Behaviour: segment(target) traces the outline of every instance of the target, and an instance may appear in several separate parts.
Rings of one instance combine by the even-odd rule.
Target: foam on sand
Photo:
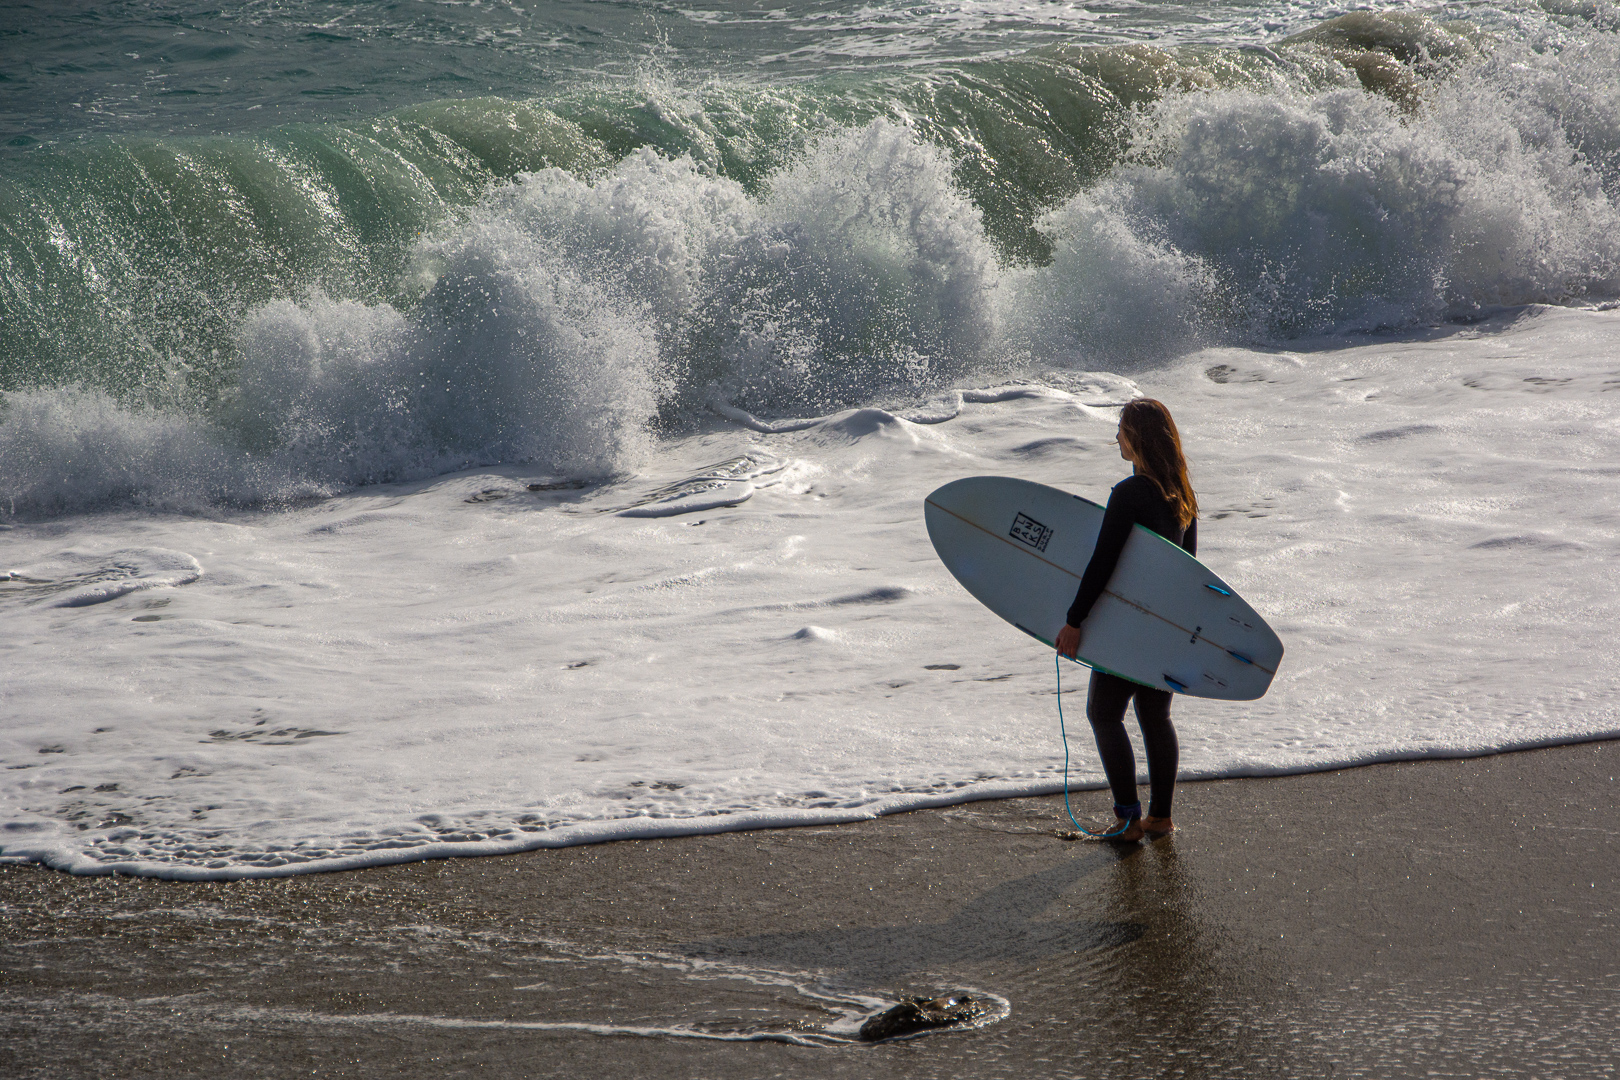
[[[220,520],[103,516],[71,528],[193,554],[205,573],[81,608],[11,605],[3,741],[4,855],[88,873],[122,871],[185,878],[257,876],[623,838],[835,821],[967,799],[1057,790],[1061,773],[1050,658],[967,596],[937,562],[921,525],[921,497],[945,480],[970,473],[1018,474],[1100,498],[1120,475],[1111,409],[1085,404],[1127,380],[1053,372],[1046,384],[965,404],[955,418],[926,426],[854,412],[780,435],[724,426],[669,440],[636,480],[528,492],[521,471],[482,471],[355,492],[300,509]],[[1314,341],[1294,350],[1219,348],[1192,354],[1133,385],[1175,403],[1205,510],[1199,554],[1273,622],[1289,652],[1269,696],[1240,706],[1182,698],[1177,707],[1185,777],[1264,775],[1404,758],[1473,754],[1620,734],[1612,624],[1620,603],[1616,531],[1604,503],[1615,457],[1616,314],[1540,308],[1426,335]],[[722,472],[755,488],[741,505],[638,519],[608,511]],[[58,527],[18,526],[6,534],[12,566],[44,566],[68,549]],[[1082,746],[1074,776],[1082,788],[1102,780]]]
[[[137,136],[8,156],[0,330],[0,650],[0,856],[84,871],[232,878],[636,836],[838,820],[975,797],[1055,790],[1060,772],[1050,659],[965,596],[928,548],[919,506],[928,490],[974,472],[1019,475],[1101,498],[1123,471],[1112,438],[1119,405],[1140,392],[1168,400],[1187,439],[1203,508],[1200,555],[1274,623],[1289,651],[1273,691],[1254,706],[1178,706],[1188,776],[1253,775],[1615,735],[1616,533],[1611,518],[1620,254],[1620,41],[1606,7],[1351,14],[1259,48],[1248,7],[1205,45],[1069,44],[943,68],[863,73],[783,87],[681,86],[660,74],[525,105],[491,99],[415,107],[360,123],[192,139]]]

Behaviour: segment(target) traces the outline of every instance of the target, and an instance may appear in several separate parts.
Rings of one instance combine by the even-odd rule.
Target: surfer
[[[1064,625],[1056,637],[1057,652],[1074,659],[1082,642],[1084,620],[1108,584],[1133,525],[1140,524],[1196,555],[1197,501],[1189,481],[1180,436],[1168,409],[1159,401],[1144,398],[1131,401],[1122,410],[1117,437],[1122,458],[1134,465],[1133,475],[1113,487],[1095,547]],[[1114,799],[1115,825],[1094,835],[1124,842],[1163,837],[1174,829],[1170,813],[1179,755],[1178,741],[1170,716],[1172,694],[1096,670],[1090,676],[1086,710]],[[1137,795],[1135,760],[1124,722],[1125,707],[1133,700],[1146,751],[1150,783],[1150,800],[1145,818]]]

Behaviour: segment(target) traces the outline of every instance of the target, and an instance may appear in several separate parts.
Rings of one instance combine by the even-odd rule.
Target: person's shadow
[[[1082,879],[1115,866],[1125,856],[1111,849],[1094,848],[1061,865],[998,885],[969,900],[942,923],[896,923],[877,927],[824,927],[819,929],[714,939],[689,945],[684,951],[703,958],[741,960],[765,966],[838,971],[860,981],[881,982],[917,972],[989,961],[1026,961],[1126,944],[1140,938],[1145,927],[1137,922],[1109,921],[1067,913],[1040,917]]]

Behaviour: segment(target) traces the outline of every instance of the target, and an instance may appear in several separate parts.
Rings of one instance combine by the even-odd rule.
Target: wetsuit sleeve
[[[1068,612],[1067,625],[1079,627],[1105,589],[1137,517],[1129,483],[1114,487],[1110,495],[1094,551],[1084,573],[1075,599]]]
[[[1195,518],[1187,525],[1181,544],[1184,550],[1190,555],[1196,556],[1197,550],[1197,519]]]

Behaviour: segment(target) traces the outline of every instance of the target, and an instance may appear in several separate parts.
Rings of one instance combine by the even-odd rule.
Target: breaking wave
[[[0,184],[5,262],[0,294],[0,513],[33,518],[117,505],[258,504],[506,461],[584,477],[633,469],[661,430],[735,407],[766,416],[918,396],[1025,365],[1150,365],[1202,344],[1416,325],[1515,304],[1601,301],[1620,295],[1620,37],[1600,19],[1548,18],[1485,31],[1423,15],[1356,13],[1261,50],[1061,48],[920,75],[776,93],[645,84],[629,97],[422,106],[346,130],[289,130],[276,137],[125,143],[28,159]]]

